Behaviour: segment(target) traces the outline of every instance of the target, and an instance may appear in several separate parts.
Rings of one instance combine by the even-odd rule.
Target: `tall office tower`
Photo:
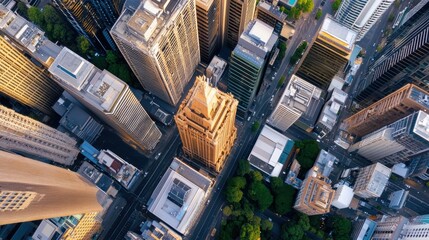
[[[407,177],[417,177],[425,181],[429,181],[429,152],[424,152],[426,153],[419,154],[414,156],[410,158],[410,163],[408,167]]]
[[[112,3],[116,13],[119,15],[121,14],[124,4],[126,0],[112,0]]]
[[[32,36],[38,36],[41,40],[45,39],[44,33],[35,27],[35,25],[28,22],[22,17],[18,16],[1,4],[0,5],[0,36],[0,65],[0,90],[2,94],[14,99],[23,104],[49,115],[53,114],[51,107],[61,94],[62,90],[48,75],[44,70],[23,54],[13,41],[15,40],[31,48],[35,51],[37,46],[30,41]],[[24,29],[28,35],[23,34]]]
[[[97,190],[95,186],[85,181],[83,177],[72,171],[54,166],[10,153],[0,151],[0,225],[28,221],[92,212],[103,210],[97,199]]]
[[[109,31],[115,22],[118,16],[111,1],[101,0],[88,0],[84,1],[68,0],[53,0],[52,2],[55,7],[61,11],[68,21],[79,34],[85,36],[93,46],[99,49],[115,49],[114,43],[109,34]]]
[[[94,235],[95,234],[100,230],[101,226],[101,220],[96,217],[100,214],[97,212],[88,212],[90,213],[85,213],[78,223],[74,228],[69,228],[64,234],[61,239],[67,240],[84,239],[92,239]]]
[[[177,113],[175,119],[182,142],[184,152],[193,159],[200,161],[203,165],[216,171],[220,172],[230,152],[236,138],[237,130],[235,126],[235,119],[238,102],[231,94],[224,93],[215,88],[210,87],[205,77],[197,77],[195,84],[181,104]]]
[[[429,111],[429,93],[422,89],[412,84],[408,84],[366,108],[351,116],[343,121],[343,128],[349,133],[358,136],[363,136],[412,113],[419,110]]]
[[[285,131],[297,121],[301,116],[304,113],[308,110],[313,98],[318,100],[321,96],[322,90],[307,82],[300,78],[293,74],[280,100],[270,116],[267,120],[267,123],[276,128],[282,131]]]
[[[278,39],[278,35],[274,33],[273,28],[259,20],[254,20],[248,24],[247,29],[242,34],[237,45],[231,55],[229,75],[228,91],[232,93],[235,98],[239,100],[237,115],[240,118],[244,118],[251,103],[256,94],[259,87],[265,71],[267,62],[268,61],[272,50],[276,44]]]
[[[135,11],[130,8],[125,9],[112,29],[111,34],[122,54],[128,63],[141,84],[145,89],[166,102],[172,105],[176,105],[179,101],[184,91],[185,87],[189,82],[200,60],[200,56],[198,39],[197,20],[195,6],[195,0],[165,0],[161,1],[143,0]]]
[[[255,18],[260,20],[264,22],[274,28],[274,32],[278,34],[279,35],[281,35],[282,30],[286,20],[287,15],[281,11],[275,6],[268,2],[264,1],[260,1],[257,6],[255,16]]]
[[[429,115],[422,111],[418,111],[367,135],[362,138],[362,140],[352,145],[349,149],[350,152],[357,151],[357,153],[372,161],[382,163],[386,165],[391,165],[402,162],[408,161],[411,156],[428,151],[429,149]]]
[[[334,197],[335,191],[331,187],[329,179],[319,173],[316,172],[311,169],[311,173],[307,176],[303,182],[300,190],[297,197],[294,205],[294,209],[307,215],[315,215],[324,214],[329,212],[332,201]]]
[[[130,89],[128,85],[106,70],[102,71],[78,55],[67,48],[63,48],[50,67],[49,71],[56,81],[74,97],[89,109],[107,124],[114,128],[121,137],[130,144],[143,150],[152,150],[160,140],[162,134]]]
[[[44,124],[30,118],[17,113],[14,111],[0,105],[0,149],[13,152],[42,160],[46,160],[53,161],[60,164],[67,165],[72,165],[79,152],[76,146],[76,140],[61,132]]]
[[[354,186],[354,190],[355,194],[363,198],[380,197],[384,190],[387,184],[391,174],[391,169],[387,167],[380,163],[376,163],[360,169]]]
[[[422,240],[429,239],[429,215],[422,215],[414,218],[410,220],[410,222],[403,227],[399,239],[404,240]]]
[[[411,10],[404,16],[402,24],[397,27],[393,33],[388,39],[386,45],[383,49],[377,56],[373,64],[369,66],[367,72],[362,74],[363,76],[358,85],[355,101],[364,107],[368,106],[378,100],[398,89],[406,84],[411,82],[429,92],[429,36],[426,31],[429,31],[429,0],[422,0]]]
[[[390,217],[383,216],[382,219],[377,221],[377,226],[372,236],[371,240],[395,240],[402,239],[398,237],[400,237],[401,231],[403,228],[409,221],[408,219],[402,216],[398,216]]]
[[[390,6],[395,0],[344,0],[339,9],[335,15],[336,20],[340,23],[348,28],[353,30],[358,33],[356,41],[360,41],[374,24]]]
[[[222,11],[225,6],[221,6],[226,3],[220,0],[196,0],[196,6],[198,27],[199,47],[200,47],[201,61],[204,63],[208,64],[216,53],[219,51],[222,44],[223,24],[225,24],[225,20],[223,17],[223,11]]]
[[[227,11],[226,35],[225,39],[227,46],[231,48],[231,49],[235,48],[240,37],[247,27],[247,25],[253,20],[257,0],[228,0],[228,4]]]
[[[354,45],[357,33],[334,21],[331,16],[327,15],[316,38],[304,55],[298,66],[296,75],[320,88],[326,90],[334,76],[343,71],[343,70],[350,58]]]

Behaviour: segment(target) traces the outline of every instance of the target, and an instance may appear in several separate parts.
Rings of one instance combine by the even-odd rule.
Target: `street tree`
[[[250,173],[251,169],[250,170],[250,165],[249,161],[244,159],[240,159],[238,163],[237,175],[242,176],[246,175],[246,174]]]
[[[272,196],[270,191],[269,190],[261,181],[256,181],[258,182],[252,182],[249,187],[248,191],[248,195],[251,200],[255,201],[257,206],[259,210],[263,211],[269,207],[272,204],[273,200],[273,196]]]

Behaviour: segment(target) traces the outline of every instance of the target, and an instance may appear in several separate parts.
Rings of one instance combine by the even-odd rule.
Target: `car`
[[[270,218],[267,219],[271,222],[272,222],[272,219]]]
[[[160,156],[162,153],[161,151],[160,153],[159,153],[155,156],[155,160],[157,160]]]
[[[247,121],[250,121],[251,117],[250,115],[247,119]]]
[[[374,43],[373,46],[374,48],[376,45],[376,43]]]

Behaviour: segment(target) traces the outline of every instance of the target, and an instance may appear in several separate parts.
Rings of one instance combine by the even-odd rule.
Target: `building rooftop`
[[[128,86],[122,81],[109,72],[105,70],[102,71],[72,51],[64,47],[58,56],[49,68],[49,72],[56,77],[59,81],[64,83],[81,92],[83,98],[101,111],[108,112],[112,111]]]
[[[183,234],[186,235],[189,230],[203,208],[208,191],[211,188],[212,180],[193,169],[178,159],[175,158],[170,166],[159,182],[149,201],[148,210],[167,224],[174,229]]]
[[[182,238],[176,233],[163,223],[162,222],[158,222],[154,220],[147,220],[140,225],[140,231],[142,232],[141,236],[146,240],[156,240],[160,239],[165,240],[182,240]]]
[[[287,106],[291,109],[295,110],[295,111],[300,113],[304,113],[310,105],[312,98],[318,100],[321,96],[322,90],[311,84],[307,82],[295,75],[292,75],[287,87],[286,87],[282,97],[278,104],[281,104]]]
[[[319,153],[314,165],[318,167],[318,170],[321,174],[322,175],[326,177],[329,177],[330,173],[332,172],[334,163],[338,160],[335,156],[326,151],[322,149]]]
[[[101,172],[88,162],[86,161],[85,160],[79,168],[77,172],[88,180],[96,185],[99,189],[108,194],[114,197],[116,196],[117,190],[113,188],[114,180],[109,177],[105,174]]]
[[[47,66],[54,60],[61,50],[61,47],[55,44],[45,37],[43,31],[39,29],[36,25],[28,21],[24,18],[16,14],[1,4],[0,5],[0,31],[1,31],[16,42],[27,49],[30,54],[41,63]]]
[[[342,185],[337,188],[335,194],[334,199],[331,204],[339,209],[347,208],[350,204],[353,198],[354,194],[353,189],[345,185]]]
[[[258,5],[258,7],[263,9],[272,14],[271,15],[271,16],[275,16],[278,21],[282,21],[282,22],[286,20],[287,15],[281,11],[280,11],[279,7],[273,5],[269,3],[264,1],[260,1]]]
[[[215,56],[214,56],[209,64],[206,69],[206,74],[207,78],[209,78],[212,85],[216,86],[218,81],[219,81],[225,70],[227,65],[227,62],[223,59],[219,57]]]
[[[288,158],[292,150],[295,142],[267,125],[265,125],[262,130],[248,158],[249,161],[252,166],[260,170],[267,175],[275,177],[279,176],[283,168],[283,166]]]
[[[356,40],[357,34],[356,32],[344,26],[337,22],[329,15],[328,14],[325,18],[320,31],[319,33],[319,37],[323,37],[328,40],[333,41],[337,44],[340,45],[349,51],[352,51],[354,44]]]
[[[129,7],[125,8],[120,16],[111,30],[114,34],[125,39],[141,49],[148,49],[152,48],[152,44],[161,36],[163,35],[166,29],[168,29],[181,6],[185,4],[186,0],[143,0],[135,10]]]
[[[419,111],[416,121],[416,122],[414,125],[413,132],[427,141],[429,141],[429,115],[426,113],[422,111]]]
[[[278,39],[278,35],[274,32],[274,28],[263,22],[257,19],[255,19],[249,23],[247,27],[240,37],[236,48],[241,47],[246,49],[252,53],[258,58],[265,59],[272,50]]]
[[[137,177],[142,172],[132,165],[128,163],[118,156],[109,150],[101,150],[97,158],[102,165],[106,166],[112,176],[113,177],[126,188],[130,189],[132,185],[135,181]]]
[[[387,167],[380,163],[376,163],[376,166],[373,171],[368,182],[366,189],[371,192],[379,196],[382,194],[389,180],[391,173],[391,169]]]

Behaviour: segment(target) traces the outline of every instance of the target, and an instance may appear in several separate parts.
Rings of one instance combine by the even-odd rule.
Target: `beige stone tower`
[[[199,161],[217,172],[220,172],[236,138],[236,134],[237,130],[234,124],[238,102],[231,94],[224,93],[215,88],[209,86],[204,77],[197,77],[196,81],[186,97],[181,104],[179,109],[175,117],[176,122],[183,145],[184,152],[194,159]]]
[[[69,170],[57,167],[17,155],[0,151],[0,225],[21,222],[85,213],[93,212],[103,210],[97,199],[97,188],[93,185],[87,182],[78,174]]]

